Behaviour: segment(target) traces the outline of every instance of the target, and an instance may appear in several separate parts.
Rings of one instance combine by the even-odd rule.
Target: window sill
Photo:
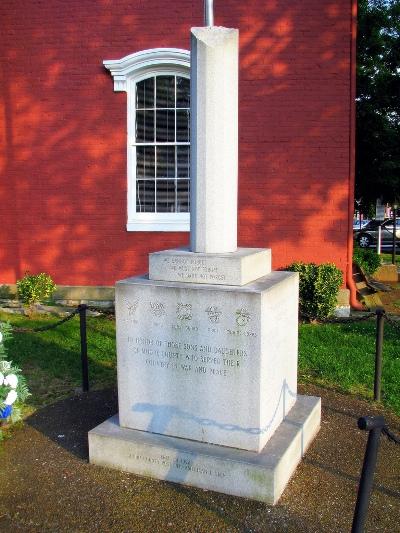
[[[150,219],[128,221],[126,227],[127,231],[144,232],[142,231],[157,232],[190,232],[190,216],[187,214],[170,219],[166,218],[158,220],[154,218]]]

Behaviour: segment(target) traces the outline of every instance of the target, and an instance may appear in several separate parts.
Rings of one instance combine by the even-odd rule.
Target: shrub
[[[17,293],[19,299],[29,306],[42,302],[51,297],[56,288],[56,286],[51,277],[47,273],[42,273],[35,275],[30,275],[27,272],[22,279],[17,281]]]
[[[329,263],[318,265],[311,263],[293,262],[287,269],[287,270],[299,273],[299,288],[300,312],[311,320],[316,319],[324,319],[333,313],[336,305],[338,292],[343,280],[342,272],[333,264]]]
[[[381,258],[379,254],[373,250],[366,248],[361,248],[355,245],[353,252],[353,261],[365,274],[370,276],[374,274],[381,264]]]

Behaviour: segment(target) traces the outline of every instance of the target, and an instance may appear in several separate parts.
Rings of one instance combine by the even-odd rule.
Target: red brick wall
[[[188,233],[126,232],[126,93],[114,93],[112,76],[102,66],[103,59],[117,59],[139,50],[156,47],[189,48],[189,27],[202,24],[203,2],[184,0],[13,0],[1,0],[0,67],[1,84],[0,107],[0,283],[12,283],[26,272],[48,271],[59,285],[112,285],[118,279],[147,271],[147,252],[188,244]],[[332,261],[345,271],[347,256],[349,182],[351,170],[350,151],[351,1],[288,0],[230,0],[216,3],[215,23],[240,29],[240,91],[239,246],[272,247],[274,268],[280,268],[295,260],[323,262]]]

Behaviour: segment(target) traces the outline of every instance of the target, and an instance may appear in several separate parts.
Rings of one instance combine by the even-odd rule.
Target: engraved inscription
[[[211,263],[204,258],[186,257],[180,257],[166,257],[163,259],[164,267],[172,271],[180,279],[184,281],[197,280],[203,282],[224,281],[226,278],[225,274],[219,272],[217,265]]]
[[[161,454],[154,456],[145,455],[141,453],[132,453],[128,454],[129,458],[146,465],[158,465],[163,466],[169,469],[175,469],[179,471],[183,471],[190,472],[202,475],[206,475],[217,478],[223,478],[228,474],[226,473],[204,464],[199,464],[199,462],[194,463],[192,459],[180,456],[175,457],[165,454]]]
[[[208,316],[209,321],[212,323],[217,323],[220,321],[220,317],[222,313],[222,311],[216,306],[210,306],[206,308],[206,312]]]
[[[208,375],[226,377],[232,372],[240,371],[242,367],[246,362],[248,357],[248,353],[245,349],[226,346],[214,345],[171,340],[164,340],[145,337],[134,337],[128,336],[129,353],[134,357],[138,357],[143,361],[146,366],[171,371],[178,371],[184,374],[189,373],[193,373],[197,375]]]
[[[178,303],[177,306],[177,318],[182,321],[187,320],[192,320],[192,304],[188,304]]]
[[[245,308],[241,308],[237,310],[236,311],[236,324],[239,326],[244,326],[248,324],[250,322],[251,318],[250,312],[246,309]]]
[[[139,300],[137,299],[131,301],[125,298],[124,297],[125,302],[128,312],[128,316],[134,316],[138,307],[139,303]]]
[[[150,302],[150,308],[151,312],[154,316],[159,317],[164,316],[166,313],[164,304],[160,302]]]

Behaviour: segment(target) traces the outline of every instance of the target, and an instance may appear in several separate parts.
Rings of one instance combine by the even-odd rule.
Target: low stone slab
[[[263,277],[271,272],[271,250],[259,248],[238,248],[236,252],[212,254],[192,252],[187,249],[175,249],[162,251],[149,254],[149,280],[178,281],[188,283],[202,283],[209,284],[242,286]]]
[[[291,476],[320,427],[321,406],[320,397],[298,396],[296,403],[262,451],[258,453],[140,431],[120,427],[117,414],[89,432],[89,459],[91,463],[154,478],[183,484],[274,504],[277,502]]]

